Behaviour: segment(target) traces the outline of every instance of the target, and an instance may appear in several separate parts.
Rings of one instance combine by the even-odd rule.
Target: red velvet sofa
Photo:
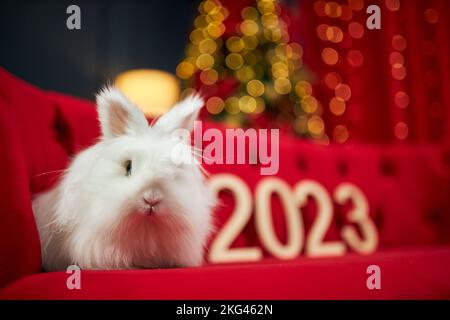
[[[412,146],[408,145],[382,146],[355,145],[326,147],[310,144],[285,136],[280,139],[280,169],[277,176],[291,186],[304,179],[312,179],[319,182],[331,193],[340,182],[351,182],[363,191],[369,203],[370,215],[377,229],[379,240],[378,250],[369,256],[350,252],[341,257],[309,258],[302,253],[298,258],[287,260],[274,259],[264,248],[264,259],[257,262],[218,264],[209,264],[196,268],[119,271],[82,271],[81,289],[69,290],[66,285],[68,274],[61,272],[46,273],[41,271],[39,240],[32,212],[31,201],[33,195],[50,187],[58,179],[58,171],[66,167],[70,156],[94,142],[99,132],[94,103],[61,94],[41,90],[20,80],[0,68],[0,166],[2,170],[0,184],[0,299],[7,299],[413,299],[450,298],[450,148],[445,145]],[[256,165],[209,165],[208,169],[212,175],[226,172],[239,177],[254,191],[255,186],[262,178]],[[329,241],[339,239],[339,229],[346,220],[345,206],[334,205],[335,214],[323,240]],[[261,246],[252,219],[233,243],[232,247]],[[227,221],[233,208],[233,200],[225,193],[221,194],[222,204],[216,211],[216,223],[219,229]],[[272,206],[275,232],[281,241],[286,241],[286,231],[282,209],[275,199]],[[366,283],[368,276],[367,267],[371,265],[378,265],[381,271],[381,289],[369,290]],[[304,212],[304,226],[307,234],[316,216],[314,203],[308,203]]]

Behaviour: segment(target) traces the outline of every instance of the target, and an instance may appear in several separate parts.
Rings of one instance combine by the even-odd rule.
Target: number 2
[[[242,231],[248,222],[251,216],[251,193],[247,185],[239,178],[233,175],[227,174],[214,175],[210,180],[209,185],[212,191],[218,195],[219,191],[223,189],[228,189],[233,193],[236,200],[236,206],[230,218],[224,226],[212,244],[210,249],[209,258],[210,262],[224,262],[247,261],[259,261],[262,257],[262,251],[259,247],[236,248],[229,248],[233,242]]]

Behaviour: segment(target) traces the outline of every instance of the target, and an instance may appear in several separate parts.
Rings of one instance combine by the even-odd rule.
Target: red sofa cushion
[[[31,195],[28,185],[29,181],[26,169],[26,163],[24,159],[24,152],[20,143],[16,129],[12,123],[8,121],[10,116],[1,95],[0,98],[0,145],[3,150],[7,150],[7,152],[2,152],[0,159],[0,167],[3,168],[0,183],[0,288],[9,281],[16,279],[24,275],[34,273],[40,271],[40,252],[38,236],[33,218],[31,206]]]
[[[44,92],[16,78],[0,67],[0,147],[5,151],[0,158],[0,164],[3,169],[0,187],[0,287],[13,280],[28,274],[39,272],[41,267],[39,240],[31,208],[32,195],[49,188],[57,179],[61,170],[65,168],[71,155],[93,142],[98,134],[96,111],[92,104],[75,98],[70,98],[59,94]]]
[[[215,265],[193,268],[119,271],[81,271],[81,289],[67,290],[66,282],[69,275],[63,272],[37,274],[23,278],[0,292],[0,299],[183,299],[329,299],[419,299],[450,298],[450,278],[448,274],[450,267],[450,247],[431,249],[393,251],[381,252],[369,257],[351,254],[343,258],[327,258],[313,259],[301,258],[290,261],[267,260],[253,264]],[[368,276],[367,267],[374,264],[379,265],[381,272],[381,290],[369,290],[366,284]]]

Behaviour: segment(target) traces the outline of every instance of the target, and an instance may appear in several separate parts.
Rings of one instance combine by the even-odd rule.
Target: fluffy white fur
[[[36,197],[32,203],[39,231],[44,270],[64,270],[68,265],[75,264],[84,269],[115,269],[196,266],[202,263],[205,242],[211,230],[211,211],[215,201],[205,182],[204,178],[198,165],[186,163],[176,164],[171,157],[171,150],[181,142],[172,138],[172,133],[181,127],[191,131],[203,102],[198,96],[189,97],[175,106],[158,120],[153,127],[149,126],[142,112],[129,102],[121,92],[113,88],[104,88],[97,97],[98,112],[102,130],[102,140],[78,154],[57,186],[51,190]],[[118,124],[125,125],[122,135],[112,128]],[[127,175],[127,162],[131,160],[131,174]],[[191,152],[189,144],[185,142],[185,153]]]

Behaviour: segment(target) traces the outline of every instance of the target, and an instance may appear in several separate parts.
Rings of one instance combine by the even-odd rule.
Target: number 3
[[[378,245],[378,233],[375,225],[368,215],[369,209],[368,203],[364,195],[359,188],[349,183],[343,183],[336,188],[334,195],[334,197],[339,204],[343,204],[350,199],[354,202],[354,209],[347,215],[350,222],[357,224],[360,228],[363,237],[361,240],[357,233],[352,226],[344,226],[341,231],[341,236],[352,249],[357,252],[363,254],[369,254],[375,251]]]

